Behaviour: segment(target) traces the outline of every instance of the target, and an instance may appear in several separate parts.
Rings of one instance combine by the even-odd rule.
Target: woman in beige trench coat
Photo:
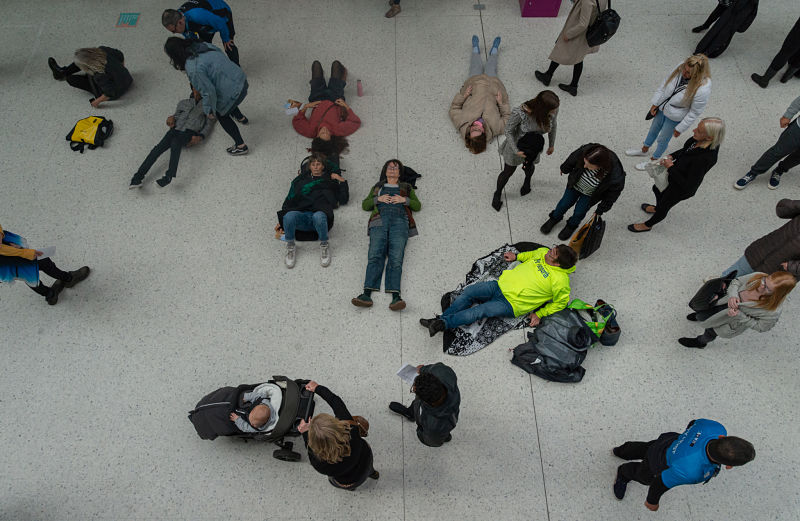
[[[573,96],[577,96],[577,87],[582,72],[584,57],[588,54],[597,52],[598,47],[589,47],[586,38],[587,29],[597,18],[599,14],[598,7],[602,10],[608,9],[608,0],[575,0],[573,6],[568,15],[564,26],[558,37],[554,47],[549,56],[551,61],[550,66],[546,72],[535,71],[536,78],[546,86],[549,86],[553,74],[559,65],[573,65],[573,74],[571,83],[567,84],[562,83],[558,84],[559,88],[569,93]]]

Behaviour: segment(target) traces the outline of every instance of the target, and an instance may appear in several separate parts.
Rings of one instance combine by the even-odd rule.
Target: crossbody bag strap
[[[686,85],[679,85],[673,92],[665,101],[660,104],[659,103],[658,109],[663,111],[663,107],[667,106],[666,105],[671,99],[673,97],[678,93],[683,91],[686,89]]]

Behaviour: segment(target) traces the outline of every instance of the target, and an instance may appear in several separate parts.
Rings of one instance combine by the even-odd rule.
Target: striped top
[[[598,170],[591,170],[585,168],[580,177],[574,185],[574,189],[584,195],[591,196],[594,192],[601,181],[601,179],[598,175]]]

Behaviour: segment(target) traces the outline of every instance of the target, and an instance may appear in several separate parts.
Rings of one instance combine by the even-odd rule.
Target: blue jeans
[[[659,110],[652,121],[650,129],[645,139],[644,145],[649,148],[653,143],[657,141],[657,145],[656,149],[652,154],[652,158],[659,159],[663,155],[666,150],[670,140],[673,136],[674,128],[681,122],[671,120],[665,116],[663,112]]]
[[[409,225],[404,208],[397,208],[404,213],[394,212],[382,212],[381,217],[382,224],[369,229],[370,242],[369,246],[368,261],[364,285],[364,289],[378,291],[380,287],[380,279],[385,267],[385,273],[384,288],[387,293],[400,293],[400,288],[404,250],[409,236]]]
[[[328,236],[327,218],[324,212],[319,211],[315,212],[305,211],[307,212],[293,211],[288,211],[283,218],[283,225],[286,242],[293,242],[295,239],[295,230],[312,231],[316,231],[321,242],[328,242]]]
[[[726,276],[733,271],[737,269],[737,277],[739,277],[753,273],[755,271],[750,265],[745,256],[743,255],[732,265],[728,269],[723,272],[722,277]]]
[[[569,208],[574,205],[575,209],[572,216],[567,221],[568,226],[575,228],[579,226],[591,207],[590,203],[591,197],[583,194],[571,188],[566,188],[565,192],[556,207],[550,215],[553,219],[561,220]]]
[[[487,281],[473,284],[464,289],[462,293],[440,317],[448,329],[473,323],[481,319],[489,317],[514,317],[514,312],[511,305],[501,292],[497,281]],[[476,306],[470,308],[474,303],[480,303]]]

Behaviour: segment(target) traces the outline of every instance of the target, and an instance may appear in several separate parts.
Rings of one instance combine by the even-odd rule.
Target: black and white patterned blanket
[[[472,324],[445,331],[443,339],[443,351],[448,354],[458,356],[466,356],[474,353],[482,349],[507,332],[525,327],[530,321],[528,314],[515,318],[508,318],[494,317],[480,320]],[[503,271],[509,267],[508,263],[502,258],[504,253],[510,251],[516,253],[537,249],[544,246],[536,243],[519,243],[512,245],[506,244],[487,255],[475,261],[470,271],[466,274],[465,282],[460,284],[456,289],[443,295],[441,299],[442,311],[446,310],[457,297],[463,292],[466,287],[478,282],[497,280]]]

